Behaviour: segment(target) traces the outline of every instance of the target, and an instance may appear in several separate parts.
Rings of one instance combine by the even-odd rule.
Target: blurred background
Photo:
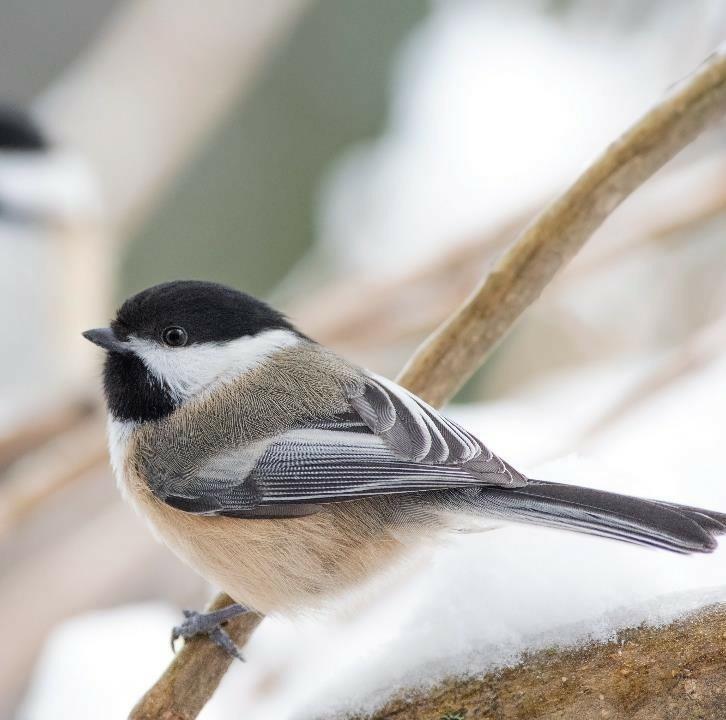
[[[247,0],[65,0],[5,0],[0,27],[0,434],[0,717],[29,719],[122,717],[169,660],[168,632],[182,607],[200,607],[211,591],[157,543],[119,498],[107,465],[97,354],[78,333],[106,322],[121,299],[154,283],[177,278],[213,279],[265,297],[284,309],[302,330],[376,371],[394,376],[419,342],[457,307],[521,228],[623,130],[717,47],[726,34],[726,5],[716,0],[517,0],[275,0],[263,4]],[[726,134],[722,125],[705,134],[624,204],[531,309],[457,398],[453,411],[517,466],[533,467],[574,453],[616,473],[593,472],[594,482],[696,504],[725,506],[723,441],[726,393]],[[255,650],[261,659],[236,673],[201,717],[236,717],[230,707],[245,707],[246,717],[302,717],[320,711],[316,691],[329,698],[334,681],[317,687],[301,672],[304,637],[283,622]],[[690,589],[719,583],[696,574],[683,581]],[[472,648],[449,647],[447,657]]]

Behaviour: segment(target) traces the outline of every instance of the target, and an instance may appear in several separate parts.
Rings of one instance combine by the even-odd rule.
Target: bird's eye
[[[162,339],[165,344],[172,347],[180,347],[186,345],[188,338],[186,331],[182,328],[178,326],[172,326],[165,329],[162,334]]]

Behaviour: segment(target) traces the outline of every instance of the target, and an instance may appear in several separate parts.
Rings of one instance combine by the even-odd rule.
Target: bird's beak
[[[119,340],[111,328],[98,328],[85,331],[82,333],[83,337],[93,343],[110,352],[124,353],[124,354],[133,352],[127,342]]]

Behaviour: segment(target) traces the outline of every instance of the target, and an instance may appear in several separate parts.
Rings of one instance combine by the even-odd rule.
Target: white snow
[[[33,673],[31,688],[42,688],[42,692],[32,689],[18,711],[16,720],[69,720],[126,719],[130,710],[168,661],[170,628],[179,621],[179,614],[171,606],[160,604],[144,604],[96,611],[69,620],[58,626],[49,636],[42,656]],[[215,717],[212,711],[207,720]]]

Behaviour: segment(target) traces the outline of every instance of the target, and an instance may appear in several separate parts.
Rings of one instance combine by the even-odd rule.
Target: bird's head
[[[302,337],[284,316],[265,303],[235,289],[214,283],[197,281],[175,281],[153,286],[124,301],[110,327],[85,331],[83,336],[107,352],[104,373],[104,384],[109,410],[115,419],[138,421],[159,419],[209,387],[239,376],[279,349],[297,343]]]

